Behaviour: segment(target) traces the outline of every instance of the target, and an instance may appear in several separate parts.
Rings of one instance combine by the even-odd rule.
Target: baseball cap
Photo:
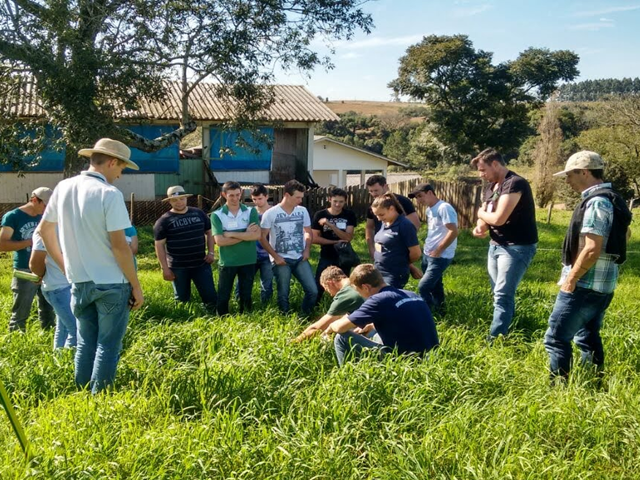
[[[583,150],[570,156],[566,163],[565,168],[563,171],[556,173],[552,176],[564,176],[569,172],[573,170],[585,169],[588,170],[599,170],[604,169],[604,161],[600,155],[592,151]]]
[[[430,191],[434,191],[433,187],[428,183],[422,183],[424,184],[420,184],[413,189],[407,196],[411,199],[415,198],[416,194],[420,192],[424,192],[425,193]]]
[[[38,187],[32,192],[31,196],[39,199],[45,203],[45,204],[48,203],[51,196],[53,192],[53,190],[47,187]]]

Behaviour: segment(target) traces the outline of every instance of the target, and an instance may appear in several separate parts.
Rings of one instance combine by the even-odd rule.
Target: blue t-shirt
[[[398,349],[399,353],[415,352],[422,353],[427,352],[439,344],[435,323],[428,307],[422,298],[412,292],[387,286],[376,294],[368,298],[359,309],[352,313],[348,314],[348,319],[358,327],[363,327],[368,324],[373,323],[385,346]]]
[[[257,257],[257,261],[260,263],[268,260],[269,259],[269,255],[260,242],[260,240],[257,240],[256,243]],[[259,221],[261,222],[263,215],[264,214],[259,214]]]
[[[374,238],[375,244],[374,263],[376,268],[381,272],[383,276],[399,276],[409,274],[409,248],[415,246],[419,245],[416,228],[405,216],[398,216],[395,222],[389,226],[382,225],[380,229],[376,234]]]
[[[131,245],[133,237],[137,237],[137,231],[135,227],[131,225],[131,227],[124,229],[124,232],[126,240],[129,245]],[[137,271],[137,260],[135,255],[133,255],[134,266]]]
[[[11,241],[19,241],[31,239],[33,234],[43,215],[32,216],[17,208],[6,213],[2,219],[1,226],[13,229],[13,233],[11,237]],[[16,269],[28,270],[30,257],[32,248],[30,246],[13,252],[13,267]]]

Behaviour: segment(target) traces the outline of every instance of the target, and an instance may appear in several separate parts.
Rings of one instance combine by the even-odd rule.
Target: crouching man
[[[382,355],[394,351],[400,354],[414,353],[422,356],[439,344],[435,323],[428,307],[422,298],[412,292],[391,287],[385,284],[381,274],[370,264],[363,264],[355,268],[350,277],[351,284],[365,300],[359,309],[330,324],[326,334],[337,334],[334,340],[334,344],[338,362],[342,366],[347,358],[360,355],[363,351],[370,350],[377,351]],[[382,343],[374,341],[360,334],[350,331],[356,328],[366,329],[372,323]]]

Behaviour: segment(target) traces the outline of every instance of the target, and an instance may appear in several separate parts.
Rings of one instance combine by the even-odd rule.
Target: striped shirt
[[[169,268],[195,268],[201,266],[205,263],[206,247],[205,233],[211,230],[211,222],[209,218],[202,210],[192,207],[188,207],[188,211],[182,214],[167,212],[157,220],[154,226],[154,237],[156,241],[166,239],[166,249]]]
[[[606,197],[594,197],[587,203],[583,219],[579,244],[579,250],[583,250],[585,234],[591,234],[603,237],[602,248],[600,255],[595,264],[577,281],[577,286],[593,290],[602,293],[612,293],[616,286],[618,274],[618,266],[615,262],[618,256],[605,253],[606,247],[614,217],[614,206]],[[602,188],[611,188],[610,182],[593,186],[582,192],[581,198],[585,198],[595,190]],[[573,266],[563,266],[559,285],[563,284],[572,267]]]

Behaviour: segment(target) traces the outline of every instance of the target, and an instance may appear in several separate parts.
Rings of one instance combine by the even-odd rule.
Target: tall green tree
[[[406,55],[401,58],[397,78],[388,84],[396,94],[426,102],[430,107],[430,114],[427,120],[433,124],[432,134],[460,159],[488,146],[492,146],[506,153],[514,153],[527,135],[531,133],[528,120],[529,109],[541,105],[557,87],[559,80],[570,81],[578,75],[578,55],[567,50],[551,51],[546,49],[530,48],[520,54],[516,60],[495,65],[492,61],[492,53],[474,48],[472,43],[466,35],[443,36],[431,35],[407,49]]]
[[[28,76],[36,81],[38,101],[46,113],[45,121],[57,129],[67,147],[67,173],[78,170],[77,149],[103,136],[111,136],[143,151],[152,151],[168,146],[196,128],[190,117],[190,94],[198,83],[207,80],[215,81],[220,93],[229,99],[228,107],[238,128],[254,124],[260,116],[260,112],[273,101],[272,91],[266,87],[273,79],[275,65],[307,72],[320,65],[330,66],[330,57],[320,55],[312,47],[312,40],[349,39],[358,30],[369,32],[372,27],[371,17],[362,11],[360,0],[45,0],[7,0],[0,3],[0,78],[6,90],[22,88],[19,77]],[[145,139],[118,124],[118,112],[136,110],[142,100],[161,101],[170,87],[167,80],[179,80],[181,84],[182,116],[180,129],[156,139]],[[0,136],[24,142],[14,123],[8,133],[6,119],[12,115],[11,109],[1,109],[5,133]]]

